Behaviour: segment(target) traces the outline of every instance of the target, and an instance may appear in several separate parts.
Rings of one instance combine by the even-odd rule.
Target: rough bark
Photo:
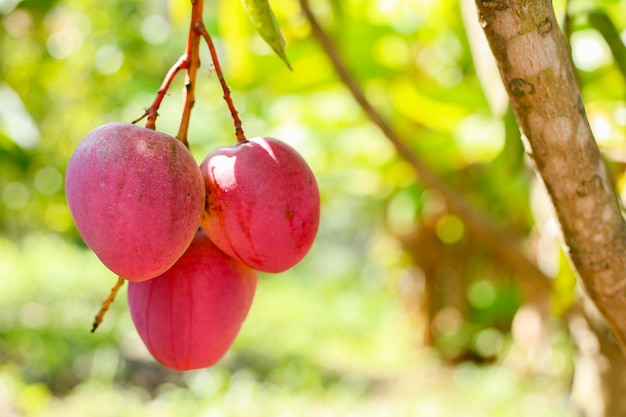
[[[626,227],[614,189],[589,126],[565,41],[559,29],[550,0],[476,0],[478,16],[498,65],[501,76],[525,139],[525,149],[534,163],[535,170],[547,189],[561,225],[564,247],[588,294],[608,324],[623,352],[626,352],[626,260],[624,253],[626,246]]]

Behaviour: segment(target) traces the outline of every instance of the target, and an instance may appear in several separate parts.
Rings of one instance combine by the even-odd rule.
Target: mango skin
[[[319,190],[314,174],[303,158],[292,148],[284,142],[271,138],[254,138],[243,143],[217,149],[206,157],[200,166],[205,181],[207,202],[201,224],[210,239],[225,253],[259,271],[274,273],[282,272],[298,264],[309,251],[316,237],[320,218],[320,199]]]
[[[254,297],[257,281],[257,272],[224,254],[209,240],[203,232],[199,231],[186,252],[173,267],[160,276],[148,281],[129,283],[128,295],[131,317],[140,336],[153,357],[167,367],[181,371],[208,367],[219,361],[232,345],[248,313]]]
[[[187,148],[174,138],[164,133],[125,123],[109,123],[89,132],[78,145],[68,163],[65,180],[66,198],[77,228],[85,242],[105,265],[116,274],[130,281],[139,281],[152,278],[164,272],[174,264],[186,250],[196,233],[205,203],[205,192],[203,180],[197,163]]]

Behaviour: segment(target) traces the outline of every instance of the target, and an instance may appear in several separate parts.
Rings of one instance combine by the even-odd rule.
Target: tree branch
[[[418,176],[420,181],[427,187],[438,190],[444,198],[449,208],[463,220],[467,228],[480,240],[495,253],[524,276],[521,282],[529,296],[537,300],[543,312],[547,312],[548,298],[551,287],[549,280],[528,257],[524,255],[519,245],[522,239],[512,236],[499,228],[482,212],[444,182],[420,159],[412,151],[407,145],[408,141],[397,133],[367,99],[364,93],[347,68],[333,42],[320,25],[309,6],[308,0],[300,0],[301,7],[311,27],[312,33],[323,49],[331,62],[337,74],[364,112],[373,123],[378,126],[395,148],[398,154],[412,165]]]
[[[226,82],[220,65],[216,49],[210,35],[203,24],[199,24],[196,29],[198,32],[204,39],[207,44],[214,66],[218,78],[223,91],[223,97],[228,106],[235,129],[235,135],[237,139],[237,143],[243,143],[247,141],[244,131],[242,127],[242,123],[232,99],[231,91]]]
[[[195,104],[195,93],[196,81],[198,69],[201,65],[199,53],[200,37],[196,29],[196,25],[202,23],[204,0],[191,0],[192,7],[188,38],[185,51],[183,55],[189,63],[187,67],[187,72],[185,80],[185,89],[183,90],[184,98],[184,104],[178,131],[176,136],[185,146],[189,147],[188,140],[188,131],[192,110]]]
[[[537,174],[543,181],[551,198],[561,225],[565,248],[589,295],[603,315],[614,333],[622,351],[626,353],[626,281],[623,276],[626,269],[626,227],[614,189],[589,126],[565,41],[559,29],[550,0],[476,0],[480,21],[499,66],[500,73],[524,135],[526,150],[534,162]]]

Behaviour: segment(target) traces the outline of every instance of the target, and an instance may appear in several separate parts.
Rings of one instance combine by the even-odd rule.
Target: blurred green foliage
[[[122,291],[98,332],[90,335],[91,320],[115,279],[82,243],[65,203],[63,173],[74,147],[89,130],[109,121],[133,121],[150,105],[167,70],[184,51],[190,5],[180,0],[117,0],[102,2],[79,0],[0,0],[0,416],[278,416],[283,415],[556,416],[574,415],[567,404],[572,348],[557,315],[543,358],[537,359],[512,324],[523,302],[512,271],[493,265],[488,252],[472,241],[462,220],[447,210],[436,190],[424,189],[409,164],[398,158],[384,136],[370,123],[335,76],[323,52],[314,41],[296,0],[271,1],[286,42],[292,73],[257,34],[239,1],[206,1],[205,22],[216,43],[227,80],[249,136],[275,136],[295,146],[318,174],[324,210],[319,236],[309,256],[293,270],[275,276],[263,275],[250,316],[230,353],[214,368],[182,374],[168,371],[150,358],[133,328]],[[478,69],[490,56],[472,54],[473,41],[461,5],[453,0],[318,1],[312,5],[368,98],[402,135],[411,139],[410,147],[442,178],[502,226],[519,234],[544,271],[554,279],[554,311],[561,314],[572,303],[575,281],[557,245],[555,224],[524,156],[514,118],[498,100],[499,78],[481,78]],[[612,55],[626,36],[625,1],[570,1],[567,19],[572,54],[592,127],[612,171],[621,199],[626,199],[623,171],[626,116],[624,76]],[[188,142],[198,161],[216,147],[235,142],[232,124],[207,52],[204,48]],[[160,109],[157,129],[175,134],[181,112],[183,79],[178,77]],[[457,277],[436,297],[420,298],[428,283],[427,269],[411,253],[436,251],[435,277]],[[618,31],[598,31],[588,13],[605,15]],[[431,324],[424,317],[423,301],[440,302]],[[437,337],[427,348],[425,329],[433,326]],[[558,16],[565,22],[565,2],[555,1]]]

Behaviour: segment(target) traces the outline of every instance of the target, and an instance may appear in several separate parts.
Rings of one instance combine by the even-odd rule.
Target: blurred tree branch
[[[300,0],[301,7],[311,27],[313,35],[325,52],[332,64],[338,76],[350,92],[363,111],[374,124],[378,126],[395,148],[398,154],[411,164],[424,186],[435,189],[440,192],[449,208],[463,220],[467,228],[482,242],[523,277],[522,284],[527,295],[545,314],[547,310],[551,285],[548,278],[539,269],[523,252],[519,245],[522,239],[499,227],[491,221],[487,214],[477,208],[462,195],[451,188],[407,146],[408,140],[400,136],[367,99],[363,91],[346,66],[335,44],[319,23],[309,4],[308,0]]]
[[[610,49],[615,62],[623,77],[626,78],[626,47],[622,41],[619,32],[607,14],[600,11],[589,13],[588,19],[590,24],[598,30],[603,37]]]
[[[626,227],[611,179],[608,175],[588,122],[566,43],[559,29],[550,0],[511,1],[507,0],[476,0],[479,18],[496,60],[506,89],[525,139],[524,145],[535,166],[535,170],[544,183],[554,205],[562,230],[565,248],[589,295],[607,321],[624,353],[626,351],[626,281],[623,276],[626,269]]]

